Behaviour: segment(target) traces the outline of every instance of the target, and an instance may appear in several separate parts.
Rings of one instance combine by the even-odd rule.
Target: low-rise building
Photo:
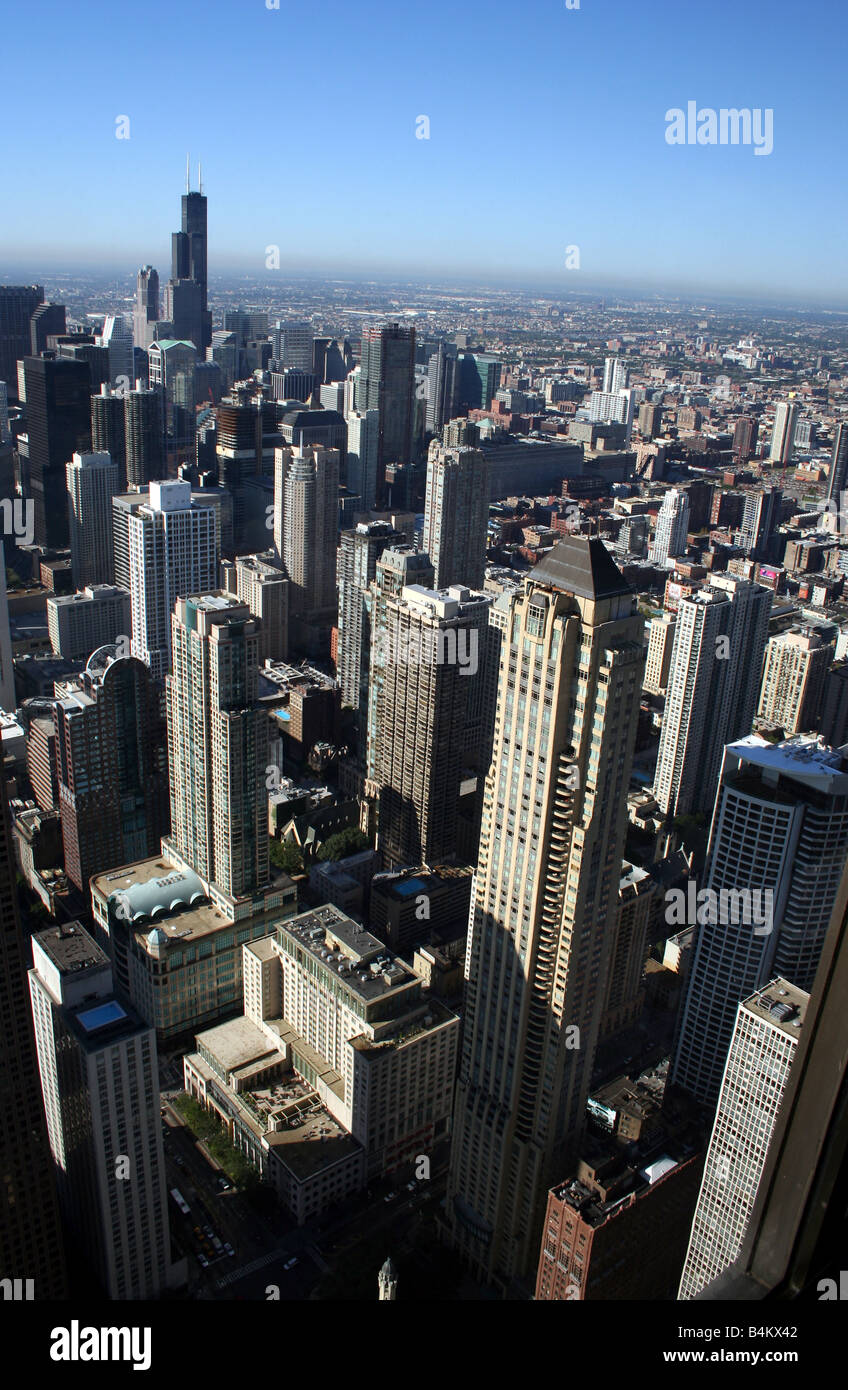
[[[390,1172],[431,1149],[448,1135],[460,1018],[423,992],[422,980],[364,928],[331,904],[278,923],[274,935],[244,947],[244,1018],[197,1038],[197,1050],[185,1059],[186,1089],[225,1118],[233,1140],[268,1178],[301,1220],[368,1178]],[[324,1150],[328,1162],[304,1168],[299,1150],[305,1143]],[[301,1116],[314,1116],[306,1133],[285,1137]],[[305,1089],[286,1092],[296,1080]]]

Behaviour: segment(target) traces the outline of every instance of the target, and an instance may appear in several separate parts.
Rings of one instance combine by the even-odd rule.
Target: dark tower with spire
[[[182,198],[181,230],[172,234],[172,258],[171,279],[167,289],[167,318],[173,323],[173,338],[192,341],[201,358],[211,343],[211,315],[208,309],[207,258],[207,199],[202,192],[201,169],[198,165],[198,191],[191,191],[188,159],[186,173],[186,191]]]

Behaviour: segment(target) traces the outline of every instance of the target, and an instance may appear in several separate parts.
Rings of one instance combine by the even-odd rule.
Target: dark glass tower
[[[48,339],[51,335],[60,336],[66,334],[66,309],[64,305],[51,303],[42,303],[35,309],[30,322],[30,350],[33,355],[38,355],[49,347]]]
[[[412,461],[413,392],[415,353],[415,327],[393,324],[365,328],[362,338],[361,372],[357,404],[360,410],[378,409],[379,413],[379,432],[377,469],[378,493],[384,488],[387,464],[406,464]]]
[[[7,793],[4,781],[0,789],[0,990],[3,1024],[0,1034],[0,1102],[3,1118],[0,1134],[0,1279],[23,1280],[22,1298],[27,1296],[26,1281],[33,1280],[32,1295],[37,1299],[62,1299],[67,1294],[64,1257],[55,1188],[53,1165],[47,1135],[26,978],[23,940],[15,895],[15,870],[8,819]]]
[[[207,198],[200,192],[187,190],[182,199],[181,230],[172,234],[172,271],[166,297],[166,316],[173,324],[173,338],[192,341],[202,358],[211,342],[211,315],[208,310],[207,271]]]
[[[69,545],[69,525],[66,474],[65,469],[74,452],[87,453],[91,448],[91,372],[87,362],[45,356],[24,358],[30,458],[30,487],[34,504],[34,541],[40,545],[58,549]]]
[[[6,382],[9,400],[18,400],[17,361],[27,356],[31,350],[30,320],[37,307],[44,302],[44,286],[0,285],[0,381]]]

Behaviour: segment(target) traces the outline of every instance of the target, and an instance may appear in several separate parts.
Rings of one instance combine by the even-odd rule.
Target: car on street
[[[232,1246],[229,1242],[224,1242],[224,1249],[228,1257],[234,1257],[235,1252]]]
[[[232,1185],[226,1177],[220,1176],[217,1179],[217,1184],[222,1191],[226,1191],[230,1190]]]
[[[200,1264],[203,1269],[207,1269],[209,1266],[209,1262],[206,1256],[202,1252],[198,1252],[198,1259]]]
[[[292,1256],[284,1265],[284,1270],[290,1270],[298,1264],[298,1257]]]

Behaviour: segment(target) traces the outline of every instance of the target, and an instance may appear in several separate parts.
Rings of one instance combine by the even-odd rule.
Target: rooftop
[[[136,941],[146,948],[151,926],[157,928],[169,944],[188,938],[194,943],[198,938],[235,926],[233,922],[209,902],[201,880],[192,872],[177,870],[162,857],[156,857],[94,876],[91,889],[107,901],[115,899],[111,909],[115,912],[122,900],[116,896],[122,894],[131,911],[133,923],[138,926]]]
[[[833,795],[848,795],[848,772],[843,771],[843,759],[840,751],[831,749],[820,743],[816,736],[801,735],[773,745],[755,733],[728,745],[727,754],[740,759],[740,772],[746,765],[771,773],[774,778],[781,775],[815,786]]]
[[[364,1002],[370,1002],[397,989],[405,989],[421,984],[414,972],[402,962],[394,958],[383,943],[333,905],[325,905],[278,924],[278,932],[282,945],[287,946],[286,937],[296,947],[309,953],[327,974],[335,973],[349,990]]]
[[[67,924],[47,928],[35,934],[34,939],[52,962],[62,974],[74,973],[84,970],[101,968],[110,964],[108,957],[79,921]]]
[[[810,996],[804,991],[779,976],[739,1006],[759,1018],[765,1020],[796,1040],[800,1037]]]
[[[597,599],[632,593],[631,589],[600,539],[569,535],[560,540],[550,553],[535,567],[530,576],[533,582],[549,586],[584,598]]]

